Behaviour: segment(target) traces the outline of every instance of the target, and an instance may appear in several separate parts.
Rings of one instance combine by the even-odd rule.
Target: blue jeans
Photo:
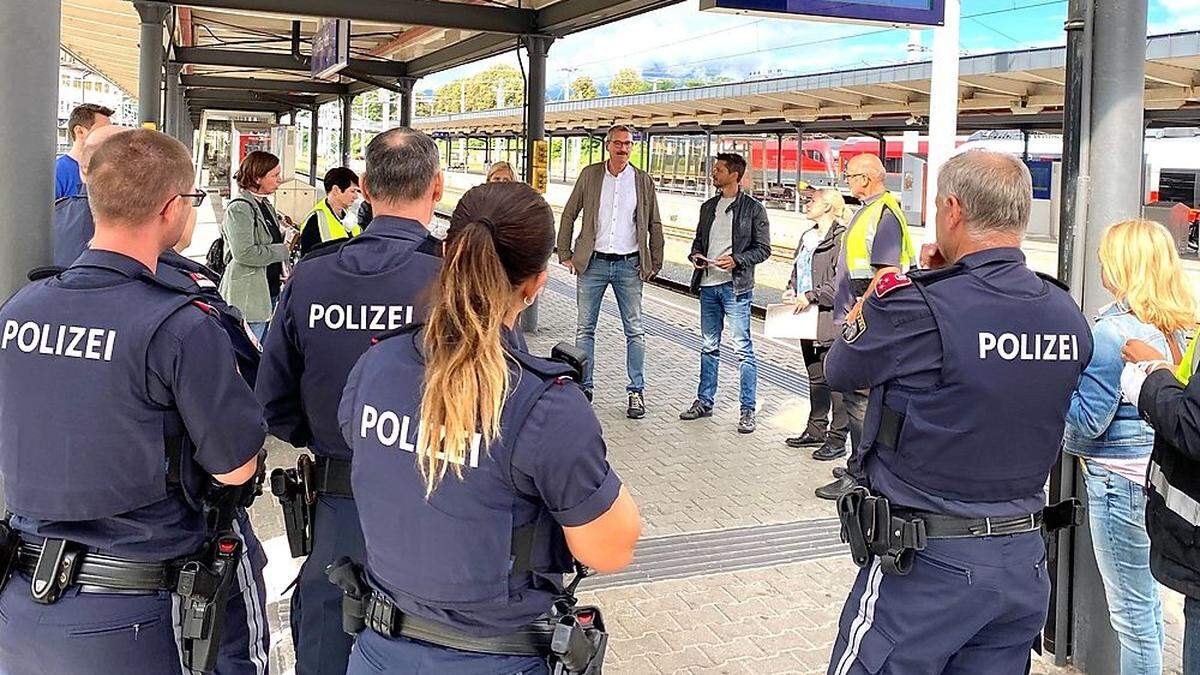
[[[1124,477],[1090,461],[1085,461],[1084,473],[1088,497],[1089,524],[1096,559],[1103,580],[1111,624],[1118,636],[1121,647],[1121,675],[1157,674],[1162,672],[1162,655],[1165,636],[1162,612],[1157,583],[1150,571],[1150,543],[1145,524],[1145,498],[1143,488]]]
[[[757,369],[750,332],[750,311],[753,292],[749,291],[739,294],[734,293],[732,281],[721,285],[700,287],[701,328],[702,340],[700,363],[700,379],[697,397],[701,404],[709,408],[713,407],[717,390],[720,343],[727,317],[733,338],[733,345],[739,361],[740,389],[740,409],[753,411],[756,406]]]
[[[628,379],[627,392],[641,392],[644,388],[644,362],[645,358],[644,329],[642,321],[642,304],[643,282],[639,273],[638,256],[611,261],[593,257],[585,270],[577,279],[577,309],[576,346],[584,351],[590,359],[582,387],[589,390],[593,388],[595,333],[602,302],[606,288],[611,285],[617,302],[626,338],[626,360]]]
[[[270,324],[270,320],[263,322],[247,322],[247,323],[261,345],[264,341],[267,330]],[[278,296],[271,297],[271,302],[272,312],[278,304]]]

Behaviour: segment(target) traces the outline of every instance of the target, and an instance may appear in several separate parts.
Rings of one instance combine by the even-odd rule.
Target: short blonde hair
[[[192,188],[195,176],[190,154],[182,143],[161,132],[148,129],[135,129],[114,135],[97,148],[88,164],[88,194],[90,207],[97,220],[131,225],[141,224],[159,212],[171,198]]]
[[[515,171],[511,165],[506,161],[497,161],[490,166],[487,172],[485,182],[490,182],[495,174],[502,171],[506,171],[511,175],[514,182],[517,180]]]
[[[1104,277],[1119,299],[1125,301],[1137,318],[1167,333],[1191,329],[1196,323],[1195,297],[1182,268],[1174,241],[1165,227],[1156,222],[1140,219],[1131,219],[1114,224],[1105,231],[1100,242],[1099,255]]]
[[[843,224],[848,223],[852,215],[852,211],[847,205],[843,196],[838,189],[831,188],[824,188],[817,191],[813,198],[822,202],[830,206],[830,212],[836,221]]]

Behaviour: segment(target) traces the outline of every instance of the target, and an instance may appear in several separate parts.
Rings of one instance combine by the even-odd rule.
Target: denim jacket
[[[1092,358],[1079,380],[1076,390],[1072,393],[1064,437],[1064,452],[1081,457],[1103,459],[1131,459],[1150,456],[1154,440],[1154,430],[1140,418],[1136,408],[1121,398],[1120,378],[1124,365],[1120,354],[1123,346],[1128,339],[1139,339],[1158,350],[1169,360],[1172,356],[1163,333],[1153,326],[1140,321],[1123,301],[1108,305],[1101,310],[1093,327],[1094,347]],[[1186,335],[1181,330],[1173,336],[1181,351],[1186,347]]]

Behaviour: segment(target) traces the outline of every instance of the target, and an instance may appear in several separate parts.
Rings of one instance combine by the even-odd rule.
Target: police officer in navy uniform
[[[248,572],[236,576],[237,590],[230,594],[218,669],[224,675],[266,675],[269,655],[269,627],[266,615],[266,586],[263,574],[267,561],[265,552],[255,533],[245,508],[238,508],[235,529],[242,541],[240,565]],[[219,276],[209,268],[178,253],[190,245],[196,222],[196,212],[193,208],[178,242],[159,256],[156,276],[199,297],[227,333],[235,356],[238,371],[250,387],[254,386],[260,359],[260,346],[239,310],[226,302],[218,291]],[[80,160],[81,174],[84,184],[77,195],[59,200],[55,205],[53,255],[54,265],[61,269],[71,264],[87,248],[95,229],[86,188],[88,176],[87,165],[99,145],[116,134],[131,131],[129,127],[107,126],[96,129],[84,143]],[[39,274],[52,273],[49,268]],[[202,204],[203,196],[196,196]]]
[[[441,242],[430,238],[427,226],[443,193],[437,146],[425,133],[398,127],[374,137],[365,154],[370,183],[364,186],[375,206],[375,218],[366,234],[312,251],[298,264],[283,291],[268,332],[256,390],[272,434],[296,446],[310,448],[316,456],[313,490],[318,494],[311,513],[312,550],[303,565],[291,602],[291,622],[297,673],[344,673],[353,639],[341,627],[341,591],[329,582],[324,570],[342,555],[362,559],[365,551],[350,482],[351,450],[338,428],[337,409],[348,373],[376,335],[421,320],[426,313],[427,289],[439,271]]]
[[[159,256],[178,240],[196,201],[190,155],[181,143],[153,130],[136,130],[111,138],[95,151],[89,170],[90,201],[96,221],[92,246],[61,274],[29,284],[6,303],[0,315],[0,458],[13,532],[0,538],[0,547],[19,554],[0,556],[14,571],[0,597],[0,671],[11,674],[127,672],[133,663],[140,672],[179,673],[194,660],[180,656],[200,649],[198,643],[181,635],[183,598],[179,584],[186,562],[228,572],[241,574],[237,543],[213,539],[201,502],[204,493],[253,480],[266,430],[251,390],[238,374],[229,339],[208,308],[187,289],[155,276]]]
[[[637,508],[608,462],[598,420],[567,366],[528,354],[516,330],[518,317],[544,287],[554,235],[553,213],[543,199],[526,184],[498,183],[474,187],[461,198],[452,218],[436,295],[427,323],[398,331],[367,350],[348,377],[337,419],[353,454],[352,481],[366,542],[366,566],[373,599],[367,612],[392,619],[359,632],[347,672],[546,673],[546,653],[521,640],[529,625],[550,610],[575,559],[599,571],[614,571],[628,565],[641,528]],[[378,177],[373,168],[367,171],[372,185]]]
[[[935,244],[922,253],[931,270],[905,275],[882,270],[867,297],[849,315],[842,336],[827,357],[827,379],[834,390],[871,389],[861,454],[862,485],[838,501],[844,532],[860,572],[844,608],[828,671],[832,675],[875,673],[958,673],[1007,675],[1029,671],[1031,651],[1046,620],[1050,586],[1041,529],[1059,511],[1045,507],[1044,485],[1058,456],[1070,394],[1092,353],[1089,325],[1064,288],[1030,270],[1020,249],[1031,206],[1031,178],[1026,166],[1010,155],[975,150],[950,159],[939,172]]]

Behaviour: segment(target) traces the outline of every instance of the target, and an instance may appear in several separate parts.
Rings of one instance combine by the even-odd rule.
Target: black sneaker
[[[823,445],[825,441],[824,437],[813,435],[806,431],[801,436],[787,438],[785,442],[788,447],[797,448],[810,447]]]
[[[590,388],[583,388],[583,392],[586,398],[589,402],[593,402],[593,390]]]
[[[846,455],[847,452],[844,444],[840,445],[827,443],[812,453],[812,458],[821,461],[829,461],[838,459]]]
[[[627,417],[631,419],[642,419],[645,415],[645,407],[643,394],[640,392],[628,392],[628,399]]]
[[[755,411],[747,409],[742,411],[738,426],[737,428],[739,433],[746,434],[753,433],[756,428],[756,424]]]
[[[832,475],[836,478],[840,478],[847,475],[847,468],[839,466],[832,469]]]
[[[680,420],[693,420],[705,417],[711,417],[713,413],[711,408],[703,406],[700,401],[696,400],[688,409],[679,414]]]

